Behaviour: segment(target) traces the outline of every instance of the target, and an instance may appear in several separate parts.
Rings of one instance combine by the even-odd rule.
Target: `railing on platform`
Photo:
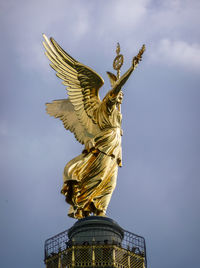
[[[70,268],[75,267],[108,267],[133,268],[142,268],[147,267],[146,256],[146,252],[145,239],[142,237],[132,233],[124,230],[124,237],[121,244],[116,242],[110,243],[106,240],[103,242],[98,241],[98,235],[95,235],[95,238],[91,239],[91,237],[84,237],[84,241],[82,245],[76,243],[68,238],[68,230],[67,230],[45,241],[45,262],[47,268],[64,267]],[[90,243],[87,241],[92,241]]]

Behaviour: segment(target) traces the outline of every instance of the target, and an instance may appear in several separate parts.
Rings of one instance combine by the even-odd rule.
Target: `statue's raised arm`
[[[115,77],[116,83],[113,83],[113,85],[114,85],[112,90],[111,93],[112,94],[116,96],[118,96],[117,95],[132,73],[136,68],[139,63],[142,59],[142,56],[145,50],[145,45],[143,45],[138,54],[138,55],[133,58],[132,65],[122,77],[117,80],[116,79]],[[111,74],[114,79],[114,75],[110,73],[108,73],[109,77]]]
[[[119,71],[117,77],[113,73],[108,73],[111,82],[112,88],[106,95],[101,103],[99,96],[99,90],[105,81],[93,70],[77,61],[64,51],[56,42],[53,38],[49,39],[43,34],[45,40],[44,45],[46,51],[45,53],[51,62],[50,66],[56,71],[56,75],[63,80],[63,84],[67,87],[68,99],[54,101],[46,104],[48,114],[61,119],[66,129],[71,131],[79,142],[85,145],[83,152],[78,156],[68,162],[64,169],[63,178],[63,185],[61,193],[65,195],[66,201],[70,206],[68,216],[76,218],[82,218],[92,214],[101,216],[105,215],[111,197],[116,184],[118,166],[122,166],[121,147],[121,134],[122,136],[121,123],[122,117],[120,111],[120,106],[122,102],[123,94],[121,90],[122,87],[138,64],[144,51],[144,46],[133,60],[133,64],[129,69],[120,79],[119,70],[122,64],[115,68]],[[118,55],[118,59],[122,59],[121,55]]]

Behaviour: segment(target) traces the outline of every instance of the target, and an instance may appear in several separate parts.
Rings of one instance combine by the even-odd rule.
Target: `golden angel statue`
[[[43,36],[45,41],[43,43],[46,50],[45,53],[51,62],[50,66],[56,71],[56,75],[63,81],[62,83],[66,86],[69,98],[67,99],[56,100],[51,103],[46,103],[46,109],[48,114],[61,119],[66,129],[71,131],[79,142],[85,146],[83,152],[78,156],[68,162],[64,169],[63,178],[63,186],[61,192],[66,197],[66,202],[70,204],[68,216],[79,219],[92,215],[105,216],[107,208],[116,185],[118,167],[122,166],[121,147],[121,141],[122,131],[121,126],[122,116],[120,112],[120,107],[123,98],[122,87],[138,64],[145,49],[144,44],[137,56],[133,58],[132,66],[128,70],[120,79],[119,76],[119,69],[117,65],[122,58],[122,54],[117,56],[119,61],[114,68],[118,70],[118,77],[113,74],[108,72],[112,88],[101,101],[99,97],[99,90],[104,83],[103,79],[95,71],[88,67],[77,61],[64,51],[53,38],[48,39],[44,34]],[[118,45],[117,54],[120,50]]]

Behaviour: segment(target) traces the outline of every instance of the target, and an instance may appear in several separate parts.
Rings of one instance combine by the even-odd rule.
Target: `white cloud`
[[[52,35],[64,49],[72,48],[73,56],[76,57],[77,53],[84,45],[84,49],[89,56],[88,50],[97,45],[110,53],[113,46],[118,40],[121,44],[122,50],[126,52],[130,58],[143,43],[147,43],[147,51],[157,49],[160,54],[168,55],[169,53],[171,58],[170,63],[174,63],[178,62],[185,65],[189,57],[195,55],[194,59],[190,62],[195,68],[199,66],[199,58],[196,52],[199,52],[198,40],[199,5],[197,0],[169,0],[165,1],[141,0],[137,1],[129,0],[124,1],[120,0],[100,1],[84,1],[58,0],[56,4],[51,0],[45,0],[41,2],[36,1],[20,1],[16,3],[12,1],[12,5],[4,4],[2,16],[6,26],[5,31],[9,38],[14,43],[13,48],[20,63],[24,68],[41,69],[48,70],[47,65],[47,61],[43,54],[42,41],[42,35],[43,31],[48,36]],[[181,40],[173,42],[169,40]],[[185,51],[181,55],[180,51]],[[152,59],[155,53],[153,51]],[[174,53],[173,57],[170,55]]]
[[[138,33],[139,25],[145,20],[145,16],[148,16],[147,12],[148,10],[148,4],[151,0],[144,0],[136,1],[128,0],[124,1],[120,0],[115,0],[113,1],[107,1],[106,4],[101,4],[98,11],[99,15],[97,16],[96,25],[96,32],[104,41],[112,42],[113,38],[116,41],[129,39],[131,37],[134,39],[138,38],[132,32]]]
[[[38,69],[38,66],[45,66],[46,62],[43,53],[44,50],[42,46],[42,33],[46,33],[50,37],[51,35],[56,36],[61,36],[61,40],[66,40],[72,46],[72,41],[78,43],[83,36],[86,35],[90,28],[89,15],[90,8],[89,8],[79,1],[75,2],[68,0],[59,0],[55,3],[53,0],[35,1],[23,1],[15,2],[11,0],[10,4],[4,4],[1,20],[5,26],[5,32],[9,40],[12,40],[13,45],[13,49],[21,66],[25,68],[31,68]]]
[[[123,27],[133,28],[131,27],[135,28],[139,22],[143,19],[147,12],[147,5],[149,2],[149,0],[146,0],[136,1],[129,0],[125,2],[124,1],[120,1],[112,2],[112,5],[110,5],[110,9],[112,10],[111,14],[113,17],[113,22],[117,24],[117,29],[120,30],[122,29],[125,30],[127,29]]]
[[[195,69],[199,70],[200,66],[200,45],[198,44],[190,44],[186,42],[182,41],[172,41],[169,39],[162,39],[159,43],[157,47],[155,47],[151,54],[150,58],[155,62],[162,62],[168,65],[177,65],[190,69]]]

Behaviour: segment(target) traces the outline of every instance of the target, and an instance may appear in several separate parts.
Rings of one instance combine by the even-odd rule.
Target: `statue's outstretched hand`
[[[137,56],[135,56],[132,61],[132,67],[135,69],[137,66],[139,62],[139,60]]]
[[[136,54],[138,55],[134,57],[132,63],[132,67],[135,69],[140,61],[142,60],[142,56],[145,50],[145,45],[143,45],[138,54]]]

